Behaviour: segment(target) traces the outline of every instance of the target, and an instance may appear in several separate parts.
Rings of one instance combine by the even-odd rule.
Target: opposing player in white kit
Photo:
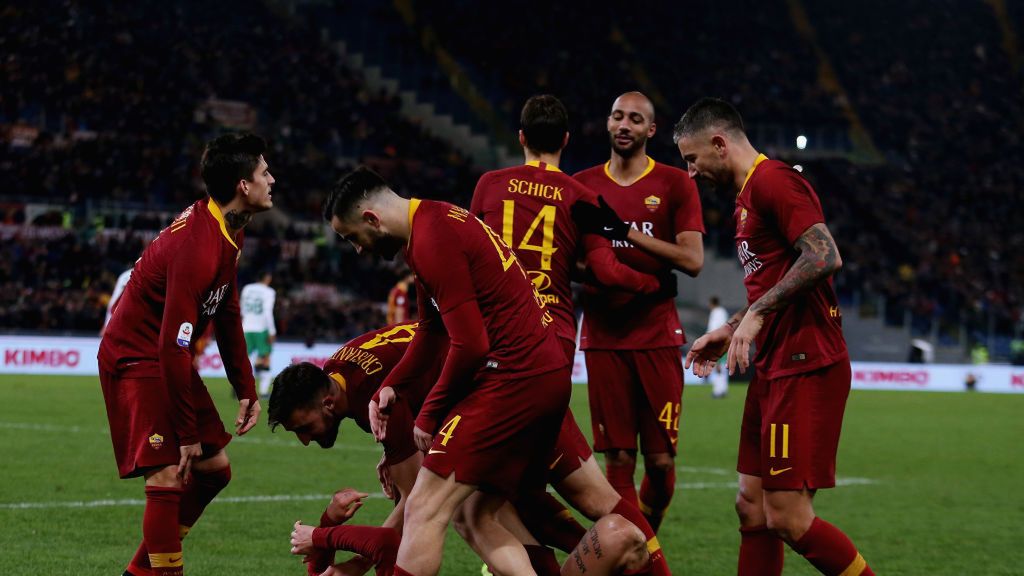
[[[273,344],[276,337],[276,328],[273,315],[276,293],[270,286],[273,274],[266,271],[259,282],[250,283],[243,288],[240,295],[243,330],[247,347],[247,352],[250,358],[255,351],[257,357],[253,368],[258,381],[260,396],[265,398],[269,395],[271,381],[270,358]]]
[[[710,381],[712,388],[712,398],[724,398],[728,391],[728,382],[729,376],[724,355],[716,364],[711,373],[705,379],[705,381]],[[727,310],[721,305],[718,296],[711,296],[709,303],[710,312],[708,321],[707,332],[710,332],[727,323],[729,316]]]

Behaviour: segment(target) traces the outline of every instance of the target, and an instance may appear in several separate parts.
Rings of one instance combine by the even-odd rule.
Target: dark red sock
[[[780,576],[783,570],[784,552],[783,541],[765,525],[753,527],[740,527],[741,541],[737,574],[741,576]]]
[[[805,557],[810,563],[822,573],[829,576],[847,575],[856,576],[873,576],[873,573],[848,537],[840,530],[826,521],[816,517],[807,531],[800,539],[791,546],[793,550]]]
[[[631,466],[618,466],[606,461],[606,476],[609,482],[615,490],[619,493],[621,497],[635,506],[639,505],[634,478],[635,463]]]
[[[530,560],[531,565],[538,576],[558,576],[560,573],[560,567],[553,551],[549,548],[539,545],[526,545],[525,548]]]
[[[400,567],[396,565],[394,568],[393,576],[414,576],[414,575],[406,571]]]
[[[134,556],[125,570],[134,576],[151,576],[152,573],[149,561],[148,552],[144,539],[138,547]]]
[[[639,528],[646,538],[651,556],[651,568],[649,573],[655,576],[667,576],[671,574],[664,555],[653,529],[636,506],[632,505],[624,499],[620,499],[611,513],[619,514]]]
[[[654,530],[658,530],[674,493],[676,478],[675,467],[665,471],[648,470],[643,478],[639,495],[639,507]]]
[[[229,465],[224,468],[210,472],[198,473],[193,472],[191,481],[185,485],[181,500],[179,516],[179,537],[183,539],[199,518],[207,506],[224,487],[231,481],[231,469]]]
[[[545,491],[541,491],[518,497],[515,504],[516,510],[527,529],[541,544],[559,549],[567,553],[571,552],[586,533],[585,529],[577,522],[570,511],[549,493]]]
[[[146,504],[143,522],[143,539],[147,550],[152,576],[182,576],[183,571],[182,550],[178,527],[178,520],[182,489],[152,486],[146,486]]]

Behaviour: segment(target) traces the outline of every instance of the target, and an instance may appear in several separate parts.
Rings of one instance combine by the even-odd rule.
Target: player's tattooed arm
[[[238,230],[246,226],[251,220],[253,216],[253,212],[242,212],[235,210],[231,210],[224,215],[225,221],[229,227],[235,230]]]
[[[789,304],[796,295],[825,280],[841,268],[842,262],[835,242],[825,223],[818,223],[809,228],[796,239],[794,246],[801,254],[779,282],[754,303],[750,307],[750,311],[762,315],[782,309]]]
[[[730,318],[725,324],[734,332],[741,322],[750,307],[749,305],[744,307],[738,311],[733,315]]]

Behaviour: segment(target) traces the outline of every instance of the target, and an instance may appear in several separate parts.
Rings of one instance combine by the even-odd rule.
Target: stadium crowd
[[[18,2],[0,12],[0,34],[7,57],[0,69],[0,165],[5,201],[67,203],[74,232],[48,238],[44,246],[32,245],[31,234],[4,234],[0,329],[97,329],[105,296],[118,272],[138,256],[141,241],[112,253],[102,237],[84,231],[83,214],[108,213],[106,228],[134,237],[160,229],[161,219],[119,216],[120,207],[176,211],[203,193],[194,162],[207,136],[231,127],[253,127],[271,141],[270,166],[280,183],[274,201],[293,219],[317,220],[323,194],[340,169],[362,160],[372,165],[400,189],[466,204],[481,168],[401,115],[396,95],[369,90],[360,72],[347,68],[301,11],[291,15],[233,1],[213,11],[193,1],[173,5],[154,18],[153,7],[68,3],[57,7]],[[832,59],[840,83],[886,161],[878,167],[832,160],[805,162],[805,173],[818,188],[847,263],[836,285],[843,302],[882,314],[892,325],[909,321],[914,331],[953,341],[964,325],[972,337],[1019,332],[1024,280],[1024,237],[1017,224],[1024,169],[1012,160],[1021,153],[1021,79],[991,6],[943,0],[941,9],[920,0],[894,5],[874,1],[875,11],[846,3],[804,3],[821,49]],[[732,11],[678,11],[655,3],[615,21],[604,12],[545,6],[549,19],[536,19],[528,8],[512,14],[499,5],[417,12],[417,26],[430,26],[441,45],[477,79],[513,129],[519,104],[539,90],[558,94],[569,108],[573,136],[563,161],[568,171],[594,164],[608,153],[603,121],[612,96],[635,87],[650,92],[659,109],[660,132],[650,147],[657,160],[679,164],[668,130],[683,106],[704,94],[722,94],[739,107],[749,122],[848,128],[840,97],[823,89],[815,48],[800,36],[786,2],[775,0]],[[298,263],[273,252],[296,238],[284,228],[247,250],[243,276],[269,266],[276,269],[284,336],[305,338],[299,327],[317,311],[317,286],[337,286],[340,278],[356,292],[338,296],[323,338],[376,325],[392,275],[369,274],[341,249],[306,239],[317,255]],[[732,257],[730,199],[703,193],[709,243],[720,255]],[[727,28],[731,36],[749,38],[738,65],[736,53],[717,49]],[[556,41],[520,41],[541,38],[549,21],[569,21]],[[517,50],[479,50],[482,41],[515,45]],[[401,50],[422,50],[411,34]],[[384,19],[393,7],[374,11]]]

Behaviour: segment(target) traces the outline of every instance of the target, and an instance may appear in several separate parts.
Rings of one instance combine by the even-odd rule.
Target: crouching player
[[[325,448],[334,446],[342,419],[351,417],[365,432],[371,432],[365,398],[371,397],[397,364],[412,339],[417,324],[392,325],[360,336],[340,348],[322,369],[306,362],[285,368],[275,379],[268,409],[270,427],[281,426],[294,433],[304,445],[314,442]],[[392,486],[399,503],[382,525],[401,535],[405,499],[411,490],[423,456],[413,445],[412,422],[422,403],[425,390],[409,387],[409,393],[398,396],[392,405],[386,434],[383,440],[385,454],[379,472],[387,493]],[[647,539],[636,527],[613,513],[588,533],[576,524],[579,533],[569,528],[559,541],[575,536],[577,542],[560,548],[570,553],[578,543],[586,543],[573,554],[572,566],[593,571],[599,565],[643,568],[648,564]],[[300,553],[308,557],[310,574],[320,574],[329,567],[334,549],[344,549],[364,554],[345,563],[337,570],[361,567],[363,572],[374,566],[387,565],[387,556],[368,556],[364,550],[342,543],[354,541],[345,536],[332,540],[328,530],[322,530],[316,540],[318,553],[312,554],[303,547]],[[325,529],[350,516],[343,513],[354,502],[350,497],[353,491],[340,500],[337,494],[319,526]],[[569,473],[579,470],[581,457],[569,447],[561,452],[578,463]],[[572,516],[559,505],[548,518],[550,523],[554,516]],[[540,558],[544,552],[538,547],[527,547],[531,558]],[[419,380],[428,384],[436,381],[437,373],[427,373]],[[469,525],[459,513],[455,522],[464,532]],[[351,528],[346,532],[366,539],[370,536]],[[305,526],[301,531],[312,535],[313,527]],[[588,450],[581,460],[592,460]],[[377,537],[386,538],[385,532],[377,532]],[[327,541],[338,545],[325,546]],[[478,550],[486,557],[487,550]]]

